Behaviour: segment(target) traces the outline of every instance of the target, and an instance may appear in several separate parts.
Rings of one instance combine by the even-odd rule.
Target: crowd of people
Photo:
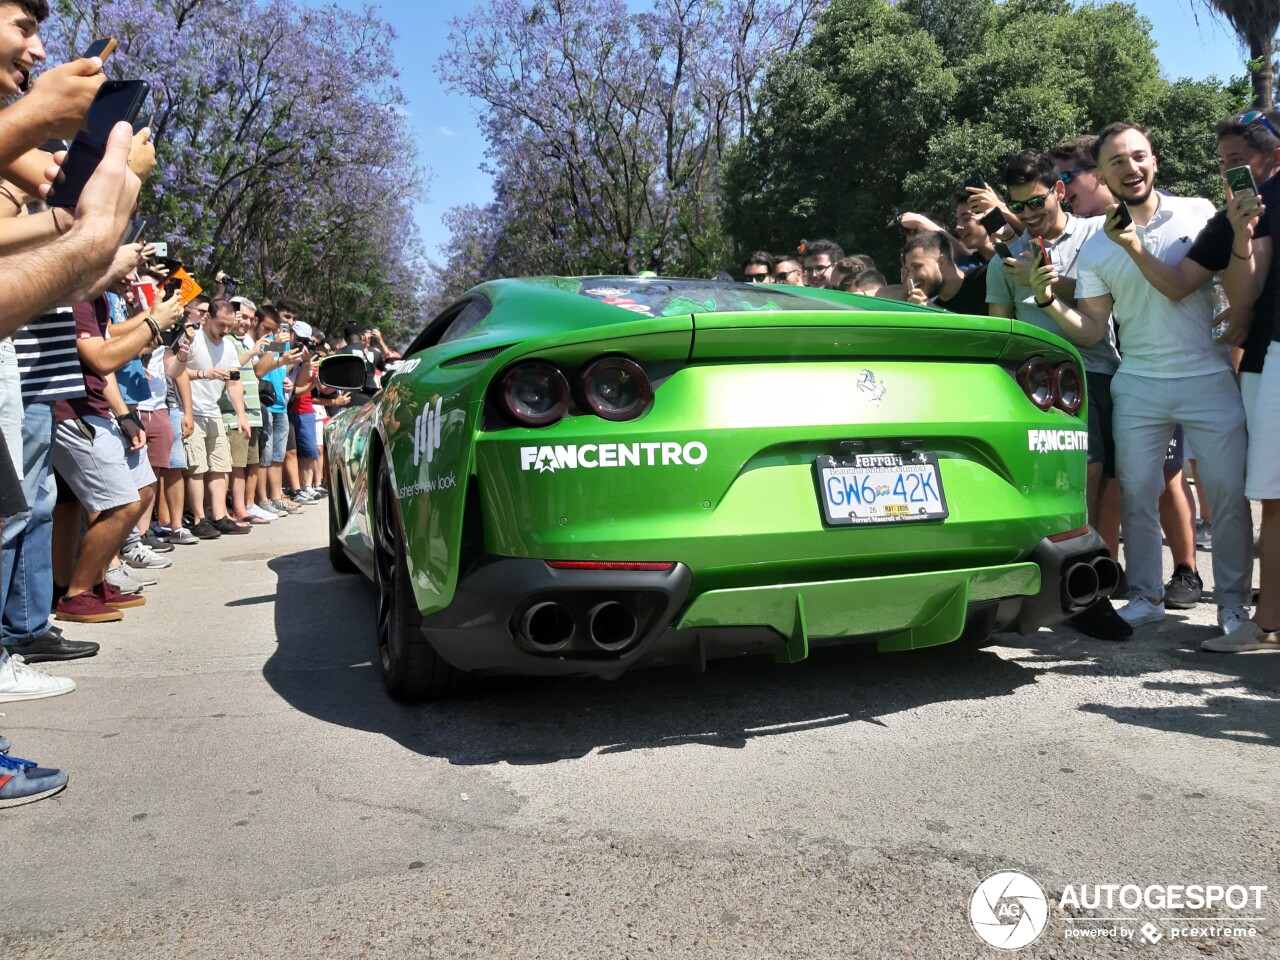
[[[1086,377],[1088,438],[1087,516],[1118,560],[1123,536],[1122,607],[1102,598],[1069,623],[1094,638],[1125,640],[1137,626],[1162,621],[1168,608],[1189,609],[1205,599],[1196,548],[1210,551],[1220,634],[1202,641],[1204,651],[1239,652],[1280,648],[1280,330],[1273,320],[1280,285],[1280,259],[1272,256],[1272,236],[1280,226],[1280,115],[1267,109],[1225,117],[1216,125],[1217,155],[1229,202],[1219,211],[1206,199],[1173,196],[1157,187],[1158,161],[1148,130],[1120,122],[1046,150],[1029,147],[1007,161],[996,188],[976,174],[956,197],[952,231],[922,213],[903,213],[890,224],[904,232],[899,284],[890,284],[871,258],[827,240],[804,242],[794,252],[750,254],[740,268],[746,282],[814,286],[929,305],[958,313],[1015,318],[1065,337],[1080,350]],[[1162,535],[1173,557],[1173,575],[1166,583],[1162,570]],[[1261,529],[1255,542],[1250,500],[1260,501]],[[1259,590],[1252,589],[1255,553],[1259,561]]]
[[[332,338],[311,326],[299,301],[285,298],[259,305],[237,292],[238,283],[220,271],[207,295],[182,264],[145,238],[145,224],[134,219],[141,184],[155,171],[156,155],[149,128],[119,123],[74,207],[47,202],[58,188],[64,146],[76,134],[105,79],[99,57],[77,60],[29,78],[46,56],[38,32],[49,11],[46,0],[4,0],[0,10],[0,98],[11,102],[0,111],[0,429],[0,511],[3,565],[0,581],[0,703],[65,695],[75,682],[31,665],[94,656],[100,644],[64,636],[58,622],[94,624],[121,621],[147,605],[146,590],[162,581],[190,547],[286,519],[325,498],[324,421],[363,396],[331,390],[316,381],[318,361],[330,352],[359,353],[377,372],[395,357],[376,328],[349,327]],[[67,773],[10,756],[8,739],[0,735],[0,809],[53,795],[67,784]]]

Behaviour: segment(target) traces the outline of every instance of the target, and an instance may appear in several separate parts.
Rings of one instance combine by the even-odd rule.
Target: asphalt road
[[[759,660],[713,663],[705,675],[650,670],[615,681],[514,682],[475,699],[412,708],[389,701],[372,666],[373,589],[361,577],[334,574],[325,560],[323,508],[240,537],[178,549],[177,563],[122,624],[74,627],[69,634],[103,642],[100,656],[62,667],[80,686],[66,697],[0,707],[14,753],[69,769],[72,783],[62,796],[0,814],[0,957],[113,957],[932,958],[1000,956],[970,929],[970,899],[983,877],[1014,868],[1039,881],[1050,901],[1045,933],[1018,957],[1280,957],[1280,655],[1211,656],[1194,648],[1213,631],[1213,606],[1177,614],[1119,646],[1049,630],[962,658],[937,651],[888,656],[824,649],[795,667]],[[1068,884],[1267,884],[1262,909],[1248,911],[1058,910]],[[1256,916],[1254,937],[1173,938],[1173,917]],[[1160,942],[1067,936],[1119,925],[1159,924]]]

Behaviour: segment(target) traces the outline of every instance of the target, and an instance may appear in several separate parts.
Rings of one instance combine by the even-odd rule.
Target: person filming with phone
[[[1036,305],[1052,317],[1070,340],[1088,347],[1108,336],[1113,310],[1117,319],[1122,361],[1112,381],[1113,427],[1131,599],[1117,612],[1132,626],[1162,621],[1165,615],[1158,500],[1164,485],[1163,454],[1179,423],[1199,457],[1200,473],[1215,518],[1212,553],[1219,624],[1225,636],[1248,624],[1251,592],[1252,525],[1244,492],[1246,443],[1244,407],[1227,356],[1212,339],[1213,303],[1207,287],[1174,302],[1145,277],[1139,262],[1150,256],[1175,269],[1215,211],[1206,199],[1163,196],[1153,188],[1159,164],[1146,130],[1130,123],[1112,123],[1100,132],[1093,151],[1098,171],[1117,202],[1107,213],[1105,232],[1093,235],[1080,251],[1075,307],[1056,294],[1059,273],[1052,262],[1042,263],[1030,274]]]

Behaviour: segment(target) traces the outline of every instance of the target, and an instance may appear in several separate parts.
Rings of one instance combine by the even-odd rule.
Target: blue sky
[[[465,97],[449,93],[437,77],[434,65],[447,46],[448,21],[478,5],[468,0],[371,0],[371,4],[400,34],[393,55],[402,72],[401,84],[409,100],[410,122],[418,138],[419,158],[432,170],[425,200],[418,205],[416,219],[428,251],[434,258],[448,237],[440,218],[451,207],[466,203],[484,203],[492,197],[489,178],[479,170],[486,148],[475,119],[475,106]],[[1213,73],[1223,78],[1244,73],[1245,55],[1228,29],[1192,0],[1135,0],[1139,11],[1151,21],[1164,73],[1171,78],[1187,76],[1198,80]],[[364,9],[364,0],[337,0],[345,8]]]

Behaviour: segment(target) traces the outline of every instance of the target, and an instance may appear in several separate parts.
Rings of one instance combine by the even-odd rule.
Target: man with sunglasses
[[[781,255],[774,260],[773,267],[774,283],[785,285],[805,286],[804,276],[800,262],[796,257],[789,255]]]
[[[1245,445],[1244,410],[1234,376],[1221,349],[1211,340],[1212,302],[1207,288],[1174,302],[1148,281],[1138,263],[1149,256],[1176,268],[1215,210],[1207,200],[1163,196],[1154,190],[1157,161],[1147,131],[1129,123],[1114,123],[1103,129],[1094,148],[1099,170],[1118,204],[1108,214],[1104,233],[1094,235],[1081,249],[1075,308],[1057,297],[1052,283],[1058,279],[1053,264],[1036,268],[1031,278],[1037,301],[1072,340],[1088,346],[1106,336],[1113,311],[1118,325],[1122,361],[1112,383],[1117,476],[1120,482],[1130,600],[1119,612],[1131,626],[1162,621],[1165,611],[1157,501],[1164,484],[1161,455],[1179,423],[1200,456],[1200,476],[1213,509],[1215,528],[1212,552],[1219,625],[1226,635],[1250,622],[1245,606],[1251,597],[1251,524],[1244,492]],[[1119,204],[1124,204],[1131,220],[1121,223]]]
[[[763,283],[770,284],[774,282],[772,274],[773,256],[765,251],[753,251],[742,264],[742,274],[744,282],[751,283]]]
[[[1091,152],[1097,138],[1092,135],[1084,135],[1054,147],[1049,152],[1064,188],[1063,199],[1074,216],[1085,218],[1103,215],[1114,200],[1099,174]]]
[[[1060,335],[1058,323],[1036,304],[1028,275],[1038,259],[1030,253],[1033,236],[1042,239],[1060,277],[1053,287],[1055,296],[1074,303],[1078,260],[1084,243],[1102,228],[1101,218],[1082,219],[1067,212],[1063,204],[1065,188],[1050,157],[1031,149],[1017,154],[1004,168],[1003,180],[1010,198],[1009,209],[1022,220],[1027,230],[1008,246],[1013,256],[987,270],[986,299],[992,316],[1014,318]],[[1113,484],[1115,472],[1111,417],[1110,384],[1120,362],[1113,329],[1110,325],[1105,336],[1095,344],[1079,347],[1087,382],[1089,441],[1087,483],[1088,518],[1118,558],[1118,522],[1104,531],[1099,509],[1104,490]],[[1072,626],[1091,637],[1121,641],[1132,635],[1132,629],[1115,611],[1109,598],[1103,598],[1070,621]]]

